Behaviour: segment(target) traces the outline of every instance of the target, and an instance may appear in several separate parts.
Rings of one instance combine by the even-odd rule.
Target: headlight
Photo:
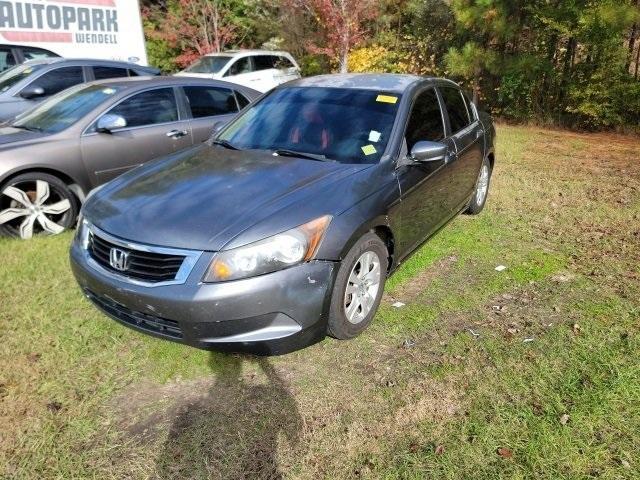
[[[89,226],[87,221],[83,217],[82,212],[78,218],[77,222],[76,233],[76,242],[78,242],[84,250],[87,250],[89,245]]]
[[[204,282],[215,282],[228,281],[260,275],[276,271],[306,261],[313,259],[332,217],[327,215],[290,230],[242,247],[217,253],[214,258],[205,276]]]

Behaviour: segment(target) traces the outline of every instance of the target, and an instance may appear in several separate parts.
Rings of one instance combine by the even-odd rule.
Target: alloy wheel
[[[0,194],[0,225],[11,228],[21,239],[30,239],[36,233],[43,233],[51,235],[58,234],[65,230],[66,216],[71,210],[71,202],[63,193],[51,187],[49,183],[43,180],[35,180],[16,183],[5,187]]]
[[[372,310],[380,288],[381,274],[381,264],[380,259],[376,253],[372,251],[367,251],[362,254],[356,262],[349,276],[344,297],[344,310],[347,320],[352,324],[357,324],[362,322]]]
[[[479,176],[476,191],[476,205],[482,205],[484,202],[488,191],[490,175],[490,168],[488,164],[484,163],[482,166]]]

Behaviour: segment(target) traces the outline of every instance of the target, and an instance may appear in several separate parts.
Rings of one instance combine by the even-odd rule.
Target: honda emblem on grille
[[[126,271],[129,265],[129,253],[123,250],[116,248],[111,248],[110,253],[110,263],[111,267],[119,271]]]

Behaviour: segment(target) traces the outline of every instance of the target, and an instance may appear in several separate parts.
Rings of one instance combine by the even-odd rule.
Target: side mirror
[[[44,96],[46,91],[41,87],[35,86],[27,86],[19,94],[22,98],[27,99],[31,99]]]
[[[428,162],[445,161],[448,148],[445,144],[439,142],[423,141],[418,141],[413,147],[410,154],[411,159],[416,162]]]
[[[106,114],[98,119],[96,130],[99,133],[110,133],[114,130],[125,128],[127,125],[125,118],[119,115],[111,114]]]
[[[219,121],[218,120],[213,126],[211,133],[211,138],[215,138],[219,132],[223,129],[226,124],[225,122]]]

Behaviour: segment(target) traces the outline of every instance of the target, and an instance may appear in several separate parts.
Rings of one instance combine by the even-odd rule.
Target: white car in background
[[[233,83],[246,86],[261,92],[265,92],[283,83],[300,78],[300,68],[292,56],[288,52],[259,50],[239,50],[205,55],[184,70],[175,75],[180,76],[189,76],[214,79],[221,79]]]

